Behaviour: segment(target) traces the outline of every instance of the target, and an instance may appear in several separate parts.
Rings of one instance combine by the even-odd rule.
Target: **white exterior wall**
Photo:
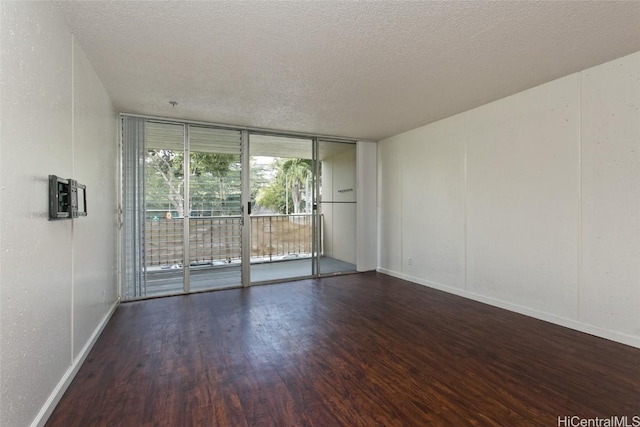
[[[580,72],[449,118],[381,141],[378,145],[379,193],[379,271],[625,343],[640,347],[640,227],[640,52]]]
[[[324,200],[340,202],[357,202],[355,203],[325,203],[321,206],[324,217],[324,250],[326,255],[355,264],[358,271],[368,271],[375,270],[377,262],[377,143],[368,141],[358,141],[353,150],[348,150],[322,162],[322,192]],[[338,191],[352,188],[353,191]]]
[[[116,303],[116,167],[117,139],[116,116],[108,96],[80,48],[74,44],[72,35],[53,5],[45,2],[2,2],[1,85],[0,212],[0,306],[1,310],[0,343],[0,426],[42,425],[60,396]],[[87,186],[89,217],[72,220],[48,221],[48,174],[75,179]]]
[[[323,226],[324,255],[353,264],[357,263],[356,256],[356,204],[350,202],[356,202],[357,193],[356,176],[356,146],[344,144],[346,151],[322,160],[322,192],[323,202],[330,202],[322,204],[322,213],[324,217]],[[329,203],[331,202],[349,202],[347,203]],[[350,188],[353,191],[342,191]]]

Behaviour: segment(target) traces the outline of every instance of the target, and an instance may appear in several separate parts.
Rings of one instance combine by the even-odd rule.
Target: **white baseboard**
[[[40,427],[44,425],[50,416],[79,370],[98,338],[114,313],[120,301],[116,301],[103,318],[89,339],[79,353],[78,356],[67,370],[50,395],[31,424],[31,427]]]
[[[638,348],[640,348],[640,338],[634,336],[588,324],[572,319],[565,318],[519,305],[489,297],[457,288],[411,276],[391,270],[381,268],[377,268],[378,272],[452,294],[497,307],[538,319],[602,338]]]

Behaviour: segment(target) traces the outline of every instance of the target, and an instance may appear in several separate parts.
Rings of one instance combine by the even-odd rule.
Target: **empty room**
[[[0,1],[0,426],[320,426],[640,426],[640,1],[491,2],[487,1]]]

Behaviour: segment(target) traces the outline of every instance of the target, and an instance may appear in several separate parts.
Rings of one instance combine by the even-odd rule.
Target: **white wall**
[[[407,248],[401,260],[408,274],[418,277],[428,277],[436,283],[446,283],[458,288],[464,288],[464,154],[464,144],[456,137],[460,124],[455,119],[445,122],[441,122],[425,130],[420,139],[451,140],[451,144],[419,144],[405,151],[402,157],[393,161],[402,166],[397,169],[403,174],[399,185],[401,193],[400,205],[402,216],[400,233],[402,240],[402,248]]]
[[[377,219],[378,202],[377,195],[377,143],[370,141],[358,141],[356,149],[357,177],[357,212],[356,216],[357,238],[356,250],[357,254],[357,270],[361,272],[375,270],[377,266],[377,250],[378,246]]]
[[[640,52],[557,80],[461,114],[381,141],[378,145],[379,195],[379,271],[635,346],[640,347],[640,205]]]
[[[581,74],[581,144],[582,148],[581,165],[581,234],[579,308],[579,319],[583,322],[630,335],[636,338],[640,337],[640,51],[634,55],[587,70]]]
[[[72,35],[51,3],[2,2],[1,85],[0,208],[0,299],[1,303],[0,370],[0,426],[20,426],[43,423],[74,373],[116,302],[116,116],[107,95],[79,46],[74,46]],[[47,221],[48,186],[47,177],[50,173],[76,180],[87,185],[89,217],[73,220]]]
[[[117,156],[117,118],[110,100],[81,47],[74,39],[73,47],[74,57],[74,118],[73,177],[88,187],[88,216],[74,221],[73,232],[73,305],[74,309],[73,320],[74,330],[73,349],[75,358],[88,341],[98,325],[117,299],[116,272],[117,259],[116,172],[118,163]]]
[[[403,218],[402,215],[403,211],[402,206],[403,195],[402,174],[403,170],[402,159],[406,158],[405,153],[405,144],[392,142],[403,138],[398,137],[378,142],[377,168],[378,174],[377,184],[378,188],[378,268],[383,272],[400,274],[404,270],[402,261],[403,247],[403,236],[401,232]]]
[[[475,110],[466,115],[467,179],[467,290],[562,317],[576,318],[579,202],[578,99],[578,75],[572,75]]]

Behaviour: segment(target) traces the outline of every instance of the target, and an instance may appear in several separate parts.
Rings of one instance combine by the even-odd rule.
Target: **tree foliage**
[[[184,198],[184,153],[176,151],[159,149],[148,150],[146,161],[146,185],[147,203],[150,207],[164,209],[168,208],[167,201],[179,216],[184,216],[185,203]],[[190,192],[193,200],[206,201],[210,204],[221,204],[234,193],[239,193],[239,175],[237,186],[227,178],[239,161],[239,155],[196,152],[190,154],[189,170],[190,182]]]
[[[238,215],[240,207],[241,177],[240,155],[197,152],[191,152],[189,161],[190,191],[192,215]],[[311,212],[312,161],[298,158],[278,158],[269,165],[251,165],[252,198],[260,206],[282,214]],[[158,215],[163,215],[162,211],[170,211],[180,218],[185,215],[184,184],[184,153],[180,151],[153,149],[147,152],[146,163],[146,196],[147,210],[156,211]]]
[[[258,191],[256,198],[256,202],[261,206],[272,210],[279,213],[299,213],[311,211],[311,196],[312,164],[311,160],[295,158],[287,159],[276,159],[272,165],[275,171],[275,175],[271,183]]]

